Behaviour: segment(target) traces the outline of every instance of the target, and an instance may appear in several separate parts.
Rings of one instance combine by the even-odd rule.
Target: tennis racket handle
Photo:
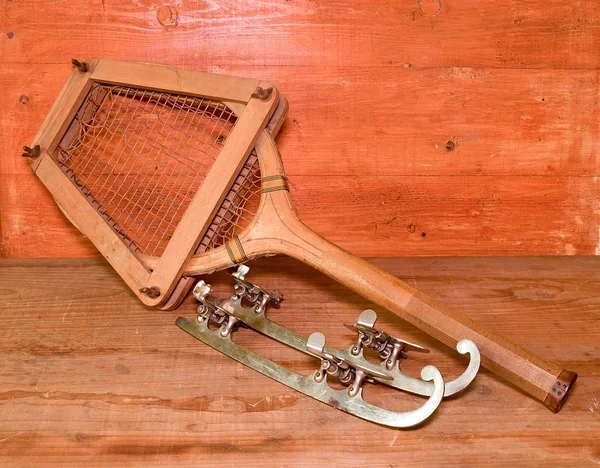
[[[454,349],[459,340],[466,338],[471,340],[478,346],[482,359],[482,365],[542,402],[547,407],[554,412],[559,411],[577,378],[577,374],[550,363],[524,348],[497,334],[452,308],[442,303],[369,263],[352,255],[327,241],[314,233],[308,234],[306,229],[305,243],[294,243],[285,253],[307,263],[382,307],[386,308],[413,325]]]

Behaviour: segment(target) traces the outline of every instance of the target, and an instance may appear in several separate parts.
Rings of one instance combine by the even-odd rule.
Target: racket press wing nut
[[[465,337],[478,345],[482,365],[539,400],[555,413],[561,408],[578,375],[544,359],[402,281],[330,243],[303,224],[296,215],[289,193],[281,159],[273,139],[287,111],[287,103],[272,84],[264,81],[188,71],[162,65],[91,59],[73,64],[75,68],[25,155],[68,219],[89,238],[144,304],[169,310],[175,308],[194,284],[194,277],[231,267],[257,257],[284,254],[306,263],[453,348]]]
[[[411,427],[421,423],[434,413],[444,397],[462,390],[472,382],[479,368],[479,353],[476,346],[468,340],[460,341],[459,352],[470,354],[470,362],[466,372],[456,380],[446,384],[438,369],[430,365],[423,367],[420,380],[403,374],[400,369],[400,358],[406,358],[406,353],[415,350],[421,352],[428,351],[421,347],[407,342],[375,329],[376,313],[371,310],[364,311],[355,325],[347,327],[358,332],[358,343],[345,350],[340,350],[327,346],[325,336],[317,331],[307,338],[266,318],[267,306],[279,307],[284,295],[276,291],[271,293],[248,281],[244,278],[250,269],[242,264],[233,275],[236,281],[233,294],[229,299],[220,300],[213,297],[210,285],[201,280],[194,289],[193,294],[200,303],[196,321],[180,317],[175,321],[181,329],[213,348],[247,366],[293,389],[335,408],[375,423],[397,428]],[[274,340],[320,360],[320,365],[314,373],[305,376],[275,363],[247,349],[233,341],[233,335],[240,325],[262,334]],[[421,407],[407,412],[395,412],[374,405],[363,399],[363,385],[368,382],[382,384],[411,393],[429,397]],[[380,357],[381,362],[374,364],[363,357],[364,348],[374,349]],[[341,390],[334,389],[327,382],[334,379],[347,387]],[[211,325],[219,329],[212,330]]]

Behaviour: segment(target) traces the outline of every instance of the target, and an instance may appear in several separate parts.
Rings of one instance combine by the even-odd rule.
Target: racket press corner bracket
[[[232,275],[236,282],[233,295],[225,299],[214,298],[210,285],[201,280],[193,290],[194,297],[200,302],[197,319],[191,320],[179,316],[176,323],[181,329],[220,352],[245,365],[285,385],[335,408],[369,421],[391,427],[403,428],[417,425],[433,414],[445,396],[453,395],[467,387],[476,376],[480,363],[480,356],[476,345],[469,340],[461,340],[457,345],[458,353],[471,355],[466,371],[456,379],[446,384],[437,367],[427,365],[421,370],[421,379],[405,375],[400,368],[401,359],[406,359],[409,351],[424,353],[430,352],[421,346],[402,340],[375,328],[377,314],[370,309],[363,311],[354,325],[344,325],[358,334],[357,341],[344,351],[328,346],[324,334],[316,332],[307,337],[267,319],[266,312],[269,306],[278,308],[284,296],[277,291],[269,292],[246,280],[245,276],[250,271],[246,265],[240,265]],[[320,365],[316,371],[306,376],[284,367],[237,344],[232,338],[239,326],[243,326],[320,360]],[[407,412],[396,412],[376,406],[363,399],[363,387],[365,383],[386,385],[405,392],[429,397],[421,407]],[[365,350],[372,350],[380,359],[376,364],[366,359],[363,354]],[[346,387],[338,390],[331,387],[327,382],[334,379]]]

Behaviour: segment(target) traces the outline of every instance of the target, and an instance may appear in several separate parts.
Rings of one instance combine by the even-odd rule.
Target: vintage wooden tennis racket
[[[186,71],[160,65],[91,59],[82,63],[74,61],[76,68],[30,147],[25,150],[35,171],[70,221],[95,245],[145,305],[170,309],[177,306],[194,282],[194,276],[206,274],[265,255],[282,254],[299,259],[402,318],[453,348],[460,339],[471,339],[480,350],[483,365],[536,398],[553,411],[558,412],[578,375],[548,362],[374,266],[333,245],[305,226],[295,215],[281,161],[273,137],[288,107],[273,85],[262,81]]]

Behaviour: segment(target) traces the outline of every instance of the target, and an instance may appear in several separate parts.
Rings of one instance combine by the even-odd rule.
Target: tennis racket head
[[[258,208],[251,196],[260,180],[255,144],[275,112],[280,99],[278,92],[271,84],[256,80],[179,70],[168,66],[90,59],[74,71],[34,140],[33,147],[39,146],[39,156],[31,158],[32,167],[70,221],[89,238],[142,301],[148,305],[159,306],[165,303],[179,283],[186,263],[193,254],[216,249],[226,250],[225,244],[250,222],[250,210]],[[283,110],[270,125],[277,130],[288,108],[283,100]]]
[[[280,95],[279,103],[265,130],[260,135],[256,145],[213,219],[209,228],[205,233],[193,256],[184,266],[184,273],[167,301],[159,306],[163,310],[173,310],[179,306],[196,281],[195,276],[206,274],[241,263],[266,253],[244,249],[241,241],[252,235],[253,228],[258,219],[258,214],[267,197],[279,195],[278,200],[280,208],[293,210],[289,196],[279,153],[273,140],[279,132],[288,110],[288,102],[284,96]],[[260,174],[268,174],[263,179]]]

